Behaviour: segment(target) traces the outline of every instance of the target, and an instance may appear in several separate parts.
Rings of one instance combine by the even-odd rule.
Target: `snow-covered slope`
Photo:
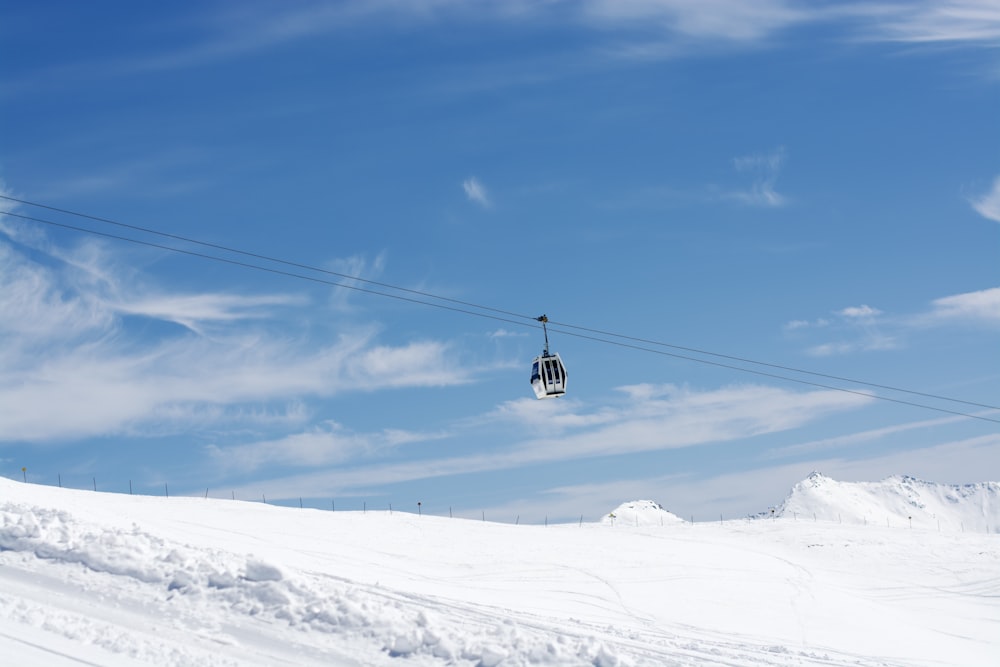
[[[893,476],[878,482],[840,482],[818,473],[812,473],[808,478],[795,485],[786,499],[775,511],[778,516],[826,520],[857,524],[876,523],[892,526],[911,526],[945,530],[996,531],[1000,523],[1000,483],[988,482],[966,485],[949,485],[930,482],[907,476]]]
[[[459,667],[532,665],[657,666],[665,665],[790,666],[995,665],[1000,648],[1000,539],[994,534],[783,519],[702,524],[674,521],[653,503],[626,504],[615,511],[634,520],[543,526],[499,524],[396,512],[337,512],[286,508],[237,501],[129,496],[35,486],[0,478],[0,663],[15,665],[157,665],[454,665]]]

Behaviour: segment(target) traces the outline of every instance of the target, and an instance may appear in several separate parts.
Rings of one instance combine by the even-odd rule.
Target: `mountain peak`
[[[640,526],[661,525],[683,523],[683,520],[665,509],[657,502],[650,500],[636,500],[623,503],[603,518],[603,523],[619,523],[623,525]]]
[[[907,475],[892,476],[877,482],[839,482],[814,471],[804,480],[796,484],[782,504],[775,509],[775,516],[813,517],[817,519],[859,524],[918,525],[929,528],[941,528],[983,530],[1000,522],[1000,483],[990,482],[958,486],[931,482]]]

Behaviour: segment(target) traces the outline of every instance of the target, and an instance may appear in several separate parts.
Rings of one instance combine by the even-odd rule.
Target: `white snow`
[[[734,667],[769,665],[997,665],[1000,654],[1000,539],[996,534],[998,484],[949,487],[903,477],[874,484],[847,484],[814,475],[797,486],[772,517],[691,525],[648,500],[622,504],[596,523],[525,526],[395,512],[333,512],[199,498],[155,498],[53,488],[0,479],[0,658],[5,665],[158,665],[591,665],[598,666],[723,665]]]
[[[1000,483],[990,482],[958,486],[933,483],[907,476],[893,476],[878,482],[847,483],[839,482],[814,472],[805,480],[795,485],[788,497],[775,511],[778,516],[797,518],[812,518],[857,524],[880,523],[889,526],[908,526],[958,531],[969,530],[979,532],[996,529],[1000,524]]]

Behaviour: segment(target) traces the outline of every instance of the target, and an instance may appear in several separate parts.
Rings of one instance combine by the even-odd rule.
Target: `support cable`
[[[812,371],[648,339],[549,320],[546,316],[536,317],[376,281],[208,242],[20,199],[0,194],[0,198],[14,202],[213,249],[398,291],[414,296],[400,295],[246,262],[156,243],[6,211],[0,214],[34,222],[200,258],[375,295],[528,327],[539,328],[530,321],[540,321],[547,337],[546,322],[563,328],[560,333],[579,338],[781,380],[883,400],[996,423],[1000,420],[879,395],[699,358],[642,346],[648,345],[682,351],[859,385],[993,410],[1000,410],[997,406]],[[420,297],[456,304],[452,306],[416,298]],[[505,316],[490,315],[489,312]]]

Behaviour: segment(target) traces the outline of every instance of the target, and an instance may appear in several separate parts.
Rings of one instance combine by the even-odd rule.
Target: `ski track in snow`
[[[592,665],[599,667],[694,664],[739,667],[766,665],[987,665],[1000,651],[1000,551],[995,535],[932,532],[770,519],[709,525],[662,521],[658,508],[618,508],[635,522],[521,527],[398,513],[333,513],[218,500],[145,498],[36,487],[0,479],[0,652],[21,664],[202,666],[207,665]]]

